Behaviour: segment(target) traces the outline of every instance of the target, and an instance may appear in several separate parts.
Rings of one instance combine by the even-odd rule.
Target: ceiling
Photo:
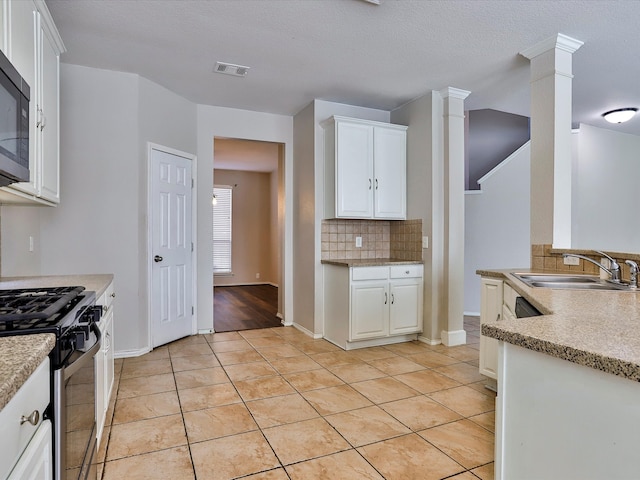
[[[46,0],[68,51],[61,56],[62,62],[139,74],[196,103],[289,115],[294,115],[315,99],[388,110],[392,110],[423,94],[449,86],[472,91],[465,103],[467,109],[493,109],[523,115],[529,115],[529,62],[517,53],[561,32],[585,43],[574,55],[573,121],[640,135],[640,115],[626,124],[612,127],[599,116],[606,110],[624,107],[640,107],[640,1],[556,0],[381,0],[379,6],[359,0]],[[212,72],[217,60],[251,67],[245,79]]]

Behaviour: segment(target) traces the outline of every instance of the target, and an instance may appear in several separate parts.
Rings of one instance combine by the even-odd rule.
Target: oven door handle
[[[96,353],[100,350],[101,346],[101,339],[102,335],[96,323],[92,323],[91,327],[93,331],[96,336],[96,342],[90,349],[85,352],[78,358],[72,363],[64,368],[64,379],[65,381],[71,377],[75,373],[88,361],[92,360]]]

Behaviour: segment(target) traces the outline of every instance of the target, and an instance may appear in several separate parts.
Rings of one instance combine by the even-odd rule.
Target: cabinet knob
[[[116,295],[114,291],[111,295],[112,298],[115,298],[116,296]]]
[[[36,426],[40,420],[40,416],[39,411],[35,410],[28,416],[29,417],[23,415],[21,416],[20,425],[22,425],[27,422],[34,426]]]

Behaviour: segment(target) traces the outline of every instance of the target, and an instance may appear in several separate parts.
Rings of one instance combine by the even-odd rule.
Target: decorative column
[[[572,54],[582,46],[584,42],[559,34],[519,53],[530,60],[531,72],[531,244],[550,244],[560,248],[571,248],[571,140],[572,86]]]
[[[443,273],[445,301],[443,313],[446,317],[441,334],[442,343],[448,346],[466,344],[466,333],[463,326],[464,314],[464,205],[465,154],[464,156],[465,131],[464,101],[471,92],[450,87],[440,91],[443,102],[443,151],[444,221],[443,228],[444,266]]]

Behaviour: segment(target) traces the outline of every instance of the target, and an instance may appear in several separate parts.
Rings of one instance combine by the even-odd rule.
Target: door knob
[[[154,261],[156,262],[160,262],[163,261],[163,257],[158,255],[155,255],[154,257]]]

